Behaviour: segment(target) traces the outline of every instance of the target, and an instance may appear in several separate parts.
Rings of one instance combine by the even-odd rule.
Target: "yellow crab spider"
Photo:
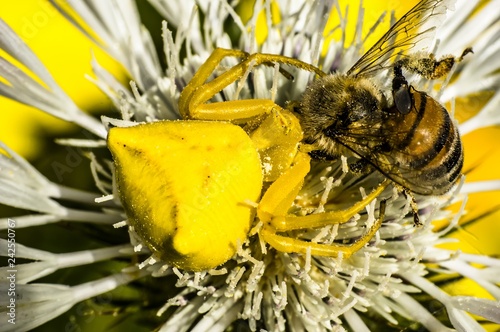
[[[184,120],[153,122],[125,128],[111,128],[107,140],[115,163],[115,177],[118,194],[126,212],[128,223],[157,258],[183,270],[198,271],[212,269],[228,261],[246,239],[256,215],[262,223],[259,233],[260,238],[278,251],[305,254],[309,249],[312,255],[336,257],[340,253],[347,258],[367,244],[383,222],[385,204],[381,201],[379,217],[364,235],[351,244],[320,244],[286,236],[285,232],[344,223],[363,209],[387,187],[389,181],[385,181],[363,199],[348,209],[301,216],[287,214],[310,169],[310,157],[300,145],[303,136],[299,121],[291,111],[281,107],[270,100],[239,100],[209,103],[209,100],[227,86],[241,79],[250,66],[284,64],[325,76],[320,69],[298,60],[278,55],[245,52],[218,48],[199,69],[180,95],[179,110]],[[208,78],[226,56],[241,58],[241,62],[208,82]],[[257,124],[250,129],[233,123],[253,118]],[[259,202],[255,206],[247,202]]]

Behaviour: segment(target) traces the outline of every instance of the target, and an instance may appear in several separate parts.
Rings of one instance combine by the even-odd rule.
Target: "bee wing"
[[[393,147],[386,151],[382,148],[384,143],[387,139],[387,135],[379,135],[371,133],[371,128],[364,130],[360,129],[356,132],[345,133],[340,143],[370,164],[388,178],[415,193],[424,194],[431,194],[432,191],[427,184],[422,182],[418,172],[415,171],[412,166],[398,162],[404,152],[395,150]],[[409,159],[414,158],[408,155]]]
[[[347,73],[347,75],[354,76],[363,76],[372,75],[377,71],[389,67],[396,57],[401,56],[405,56],[409,50],[414,49],[419,50],[424,48],[428,45],[434,34],[437,23],[442,20],[447,9],[453,9],[454,0],[422,0],[391,27],[376,44],[375,44],[359,59]]]
[[[428,183],[422,180],[420,173],[407,164],[398,163],[403,153],[402,151],[393,151],[389,152],[379,151],[375,152],[371,151],[366,153],[362,156],[366,160],[388,178],[414,193],[426,195],[432,194],[434,190]]]

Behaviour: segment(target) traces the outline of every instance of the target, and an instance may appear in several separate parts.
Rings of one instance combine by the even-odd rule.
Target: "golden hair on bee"
[[[312,82],[303,94],[301,102],[296,110],[305,135],[306,142],[315,144],[318,148],[332,157],[337,157],[346,152],[346,147],[333,141],[331,137],[335,137],[339,140],[347,139],[348,134],[367,123],[375,125],[371,128],[374,132],[381,128],[384,115],[376,110],[386,108],[387,102],[383,93],[369,79],[352,77],[341,74],[331,74],[318,79]]]

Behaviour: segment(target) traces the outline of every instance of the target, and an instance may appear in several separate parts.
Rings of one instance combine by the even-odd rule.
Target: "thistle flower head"
[[[482,331],[481,325],[469,313],[500,324],[499,283],[500,261],[491,257],[443,249],[439,245],[454,240],[447,235],[454,230],[465,212],[468,193],[500,189],[499,179],[477,183],[462,180],[444,196],[415,196],[422,225],[415,228],[411,197],[406,197],[395,188],[386,190],[347,223],[287,232],[289,237],[322,244],[347,244],[355,242],[373,225],[379,214],[379,201],[386,201],[384,224],[369,243],[349,257],[326,257],[277,251],[263,242],[259,235],[262,224],[256,216],[248,236],[238,247],[234,256],[222,265],[208,271],[194,272],[181,270],[160,259],[148,250],[148,242],[127,220],[116,190],[114,163],[104,153],[108,128],[133,126],[140,122],[183,119],[179,107],[180,94],[216,47],[282,55],[312,64],[327,72],[346,72],[363,53],[365,36],[358,35],[351,44],[345,40],[325,42],[327,34],[352,24],[361,32],[364,11],[360,9],[357,23],[341,19],[338,26],[329,27],[328,16],[341,13],[339,4],[331,2],[256,3],[249,20],[243,20],[234,8],[225,0],[195,5],[194,1],[179,2],[151,0],[151,4],[165,19],[162,30],[164,60],[158,58],[150,35],[141,24],[133,1],[110,1],[105,3],[70,1],[71,10],[54,1],[55,6],[79,28],[120,62],[132,78],[130,87],[124,86],[96,61],[92,62],[96,84],[110,97],[120,114],[120,118],[102,117],[102,123],[83,113],[55,82],[30,50],[4,22],[0,20],[0,46],[36,75],[43,84],[31,79],[14,65],[2,59],[0,73],[10,84],[0,84],[1,94],[77,124],[93,134],[89,139],[68,139],[60,142],[75,149],[85,148],[98,194],[81,191],[52,182],[5,145],[0,145],[0,202],[33,213],[0,220],[1,229],[18,229],[62,222],[91,224],[96,231],[126,239],[123,243],[57,254],[17,244],[16,255],[31,262],[17,265],[17,324],[1,323],[11,330],[28,330],[57,316],[75,304],[136,280],[131,288],[137,287],[144,295],[128,302],[114,304],[118,313],[129,310],[139,316],[152,310],[157,318],[147,317],[163,331],[224,331],[244,322],[252,331],[381,330],[389,326],[422,326],[431,331],[454,329],[464,331]],[[429,40],[428,49],[438,55],[459,53],[472,45],[476,54],[465,58],[439,87],[417,75],[407,77],[413,87],[454,108],[455,100],[476,92],[491,91],[491,97],[478,113],[458,126],[462,135],[499,122],[498,105],[499,68],[498,15],[494,9],[499,1],[492,1],[482,8],[475,2],[464,3],[438,27],[434,38]],[[309,172],[288,213],[299,216],[345,209],[362,199],[385,178],[379,171],[359,176],[348,169],[354,158],[344,156],[335,161],[313,161]],[[284,75],[278,66],[255,66],[246,71],[243,77],[216,94],[210,102],[244,99],[267,99],[285,107],[287,102],[299,100],[315,73],[284,67]],[[109,276],[70,287],[54,284],[38,284],[33,282],[60,269],[106,261],[123,261],[125,256],[127,267],[110,263]],[[488,293],[487,297],[449,294],[437,285],[437,279],[445,283],[454,278],[473,280]],[[239,58],[225,58],[217,67],[215,77],[239,63]],[[391,71],[379,72],[376,79],[381,88],[390,89]],[[150,306],[146,309],[136,309],[143,298]],[[6,253],[10,242],[1,240],[2,253]],[[5,301],[1,308],[4,320],[9,312]],[[446,227],[436,227],[436,220],[446,220]],[[452,213],[449,206],[455,203],[461,208]],[[265,25],[256,26],[263,12]],[[7,265],[0,272],[8,276],[10,269]],[[446,12],[446,4],[439,4],[439,11]],[[435,301],[440,304],[436,307],[428,307]],[[2,291],[9,292],[7,283]]]

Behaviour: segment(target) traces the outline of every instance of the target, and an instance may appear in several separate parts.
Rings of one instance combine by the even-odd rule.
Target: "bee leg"
[[[418,212],[418,206],[416,202],[416,200],[412,193],[408,189],[404,188],[402,190],[403,195],[408,199],[409,197],[410,199],[410,207],[412,208],[414,219],[414,226],[421,226],[423,225],[420,220]]]
[[[424,55],[423,53],[418,53],[401,59],[396,62],[394,66],[399,66],[411,72],[418,74],[427,79],[435,79],[447,75],[455,64],[461,62],[466,55],[472,52],[472,48],[466,48],[463,52],[461,56],[457,58],[453,56],[445,56],[438,60],[437,60],[433,54]]]
[[[402,68],[419,75],[427,79],[435,79],[443,77],[450,73],[451,70],[455,64],[461,62],[466,55],[472,52],[472,48],[466,48],[460,57],[456,58],[453,56],[445,56],[438,60],[437,60],[433,54],[417,53],[403,58],[395,62],[393,69],[394,75],[392,85],[392,91],[394,103],[398,111],[402,114],[408,114],[411,110],[413,102],[408,83],[405,78],[402,72]]]
[[[309,154],[312,159],[320,161],[330,161],[335,160],[338,158],[336,156],[332,156],[331,154],[326,151],[322,150],[311,150],[313,151],[309,151]]]
[[[361,175],[362,174],[367,174],[374,170],[373,169],[372,165],[365,160],[367,159],[361,159],[357,161],[350,164],[349,165],[349,170],[355,174]]]

